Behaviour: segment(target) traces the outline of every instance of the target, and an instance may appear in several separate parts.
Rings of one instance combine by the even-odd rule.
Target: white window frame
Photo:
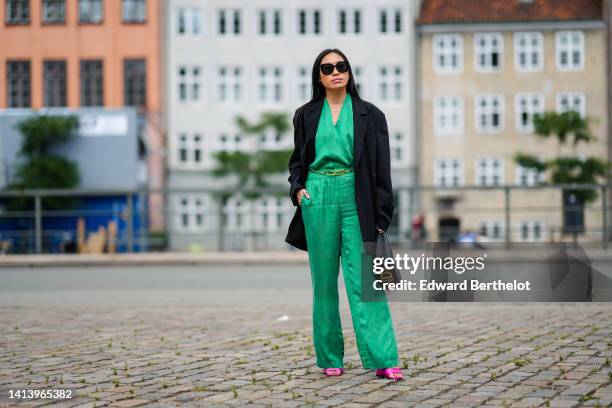
[[[389,136],[390,154],[392,167],[397,166],[403,166],[408,164],[408,150],[406,133],[401,131],[390,131]]]
[[[351,67],[354,78],[355,84],[359,94],[362,98],[367,97],[366,91],[367,91],[365,84],[366,80],[366,76],[365,71],[363,66],[359,65],[355,65]]]
[[[179,64],[177,67],[177,101],[181,104],[200,103],[203,99],[204,95],[203,94],[204,90],[202,85],[203,71],[201,65],[185,64]],[[186,96],[185,100],[181,98],[181,87],[185,87]],[[185,71],[185,77],[181,76],[180,72],[183,68]]]
[[[295,20],[295,32],[298,38],[311,37],[315,37],[320,36],[325,34],[325,14],[323,8],[313,7],[301,7],[296,9]],[[300,32],[300,13],[305,11],[305,32],[303,33]],[[319,31],[318,33],[314,31],[315,25],[315,12],[319,12]]]
[[[555,56],[557,69],[560,71],[577,71],[584,70],[585,66],[585,59],[586,55],[585,50],[585,37],[583,32],[579,30],[571,30],[569,31],[559,31],[555,33],[555,50],[556,48]],[[567,53],[568,61],[567,65],[562,65],[561,57],[563,52]],[[573,61],[573,53],[579,52],[580,60],[579,64],[575,64]],[[573,36],[578,36],[579,44],[573,44],[572,39]],[[562,46],[561,42],[566,35],[567,43],[565,47]]]
[[[255,30],[256,36],[264,38],[272,38],[279,37],[283,35],[285,31],[284,23],[285,17],[283,10],[279,8],[258,8],[255,12],[255,16],[254,20],[256,24]],[[264,17],[266,32],[262,33],[260,32],[261,24],[261,13],[264,13]],[[275,33],[274,28],[275,22],[275,18],[278,12],[279,24],[279,33]]]
[[[216,143],[218,151],[231,152],[248,151],[251,146],[249,146],[249,139],[244,136],[238,132],[222,132],[217,135],[217,139]],[[227,141],[222,141],[223,137],[225,137]]]
[[[259,103],[270,105],[277,105],[282,103],[285,99],[285,81],[284,76],[285,74],[283,66],[257,66],[255,72],[255,100]],[[262,98],[261,90],[265,88],[266,97]],[[261,76],[261,69],[265,70],[265,75]],[[278,92],[280,96],[277,100],[276,95]],[[268,96],[271,94],[275,96],[272,97]],[[277,76],[277,72],[281,73]]]
[[[432,52],[433,64],[436,74],[455,74],[463,72],[463,35],[454,33],[452,34],[437,34],[432,36]],[[449,61],[453,55],[456,55],[457,65],[455,66],[450,66]],[[457,48],[448,50],[449,44],[453,39],[456,40]],[[439,65],[439,57],[440,55],[444,56],[444,59],[448,65],[443,66]],[[441,41],[443,45],[439,45]]]
[[[536,113],[542,114],[545,110],[545,102],[543,93],[526,92],[524,93],[519,93],[515,94],[515,123],[517,131],[521,133],[533,133],[534,131],[533,118]],[[523,125],[522,120],[522,116],[523,112],[524,112],[528,115],[528,125]],[[526,100],[526,104],[524,104],[528,108],[523,111],[522,107],[523,107],[522,100]],[[538,109],[535,109],[534,104],[535,100],[537,103]]]
[[[305,65],[301,66],[298,66],[295,71],[295,82],[296,102],[300,103],[304,103],[310,99],[311,87],[311,73],[309,68]]]
[[[268,232],[276,232],[282,230],[285,225],[285,221],[287,210],[286,202],[283,198],[272,195],[264,195],[253,200],[253,228],[255,231]]]
[[[529,219],[525,219],[520,221],[517,225],[517,232],[516,241],[521,242],[541,242],[545,241],[547,230],[546,224],[544,220]],[[540,230],[540,237],[534,237],[535,227],[539,224]],[[523,227],[527,227],[527,237],[523,237]]]
[[[177,168],[186,169],[198,169],[206,167],[208,163],[205,147],[206,146],[204,136],[199,132],[180,132],[176,139],[175,163]],[[181,153],[184,148],[186,155],[186,161],[181,161]],[[196,161],[196,151],[199,151],[199,161]]]
[[[475,127],[478,133],[487,134],[496,134],[502,132],[504,129],[504,112],[505,108],[504,97],[502,94],[479,94],[474,99]],[[494,100],[498,100],[498,127],[493,127],[492,120],[494,114],[493,105]],[[488,123],[484,127],[481,123],[479,118],[483,115],[489,115]],[[483,108],[480,103],[483,99],[488,104]]]
[[[175,32],[177,36],[196,36],[202,34],[203,30],[202,21],[204,21],[201,9],[198,7],[178,7],[176,14],[176,28]],[[185,27],[185,31],[182,33],[179,31],[181,26],[180,19],[184,17]],[[182,13],[183,17],[180,17]]]
[[[245,88],[244,83],[244,68],[240,66],[229,66],[226,65],[222,66],[218,66],[216,70],[217,77],[216,84],[217,85],[216,90],[217,91],[216,98],[217,102],[222,105],[234,105],[240,103],[244,100],[244,92]],[[222,87],[225,86],[226,99],[222,99]],[[225,78],[222,74],[222,70],[225,70]]]
[[[499,236],[486,235],[487,239],[494,242],[501,241],[505,240],[505,221],[498,219],[492,219],[488,220],[482,220],[478,225],[478,234],[484,226],[488,234],[489,233],[497,228],[499,232]]]
[[[475,33],[473,38],[474,56],[474,66],[476,72],[485,73],[495,73],[499,72],[503,69],[504,59],[504,41],[502,33]],[[492,67],[492,56],[495,51],[498,55],[498,67]],[[481,56],[485,55],[486,62],[483,66],[481,62]],[[497,47],[493,47],[493,41],[497,41]],[[480,44],[481,40],[485,41],[484,45]]]
[[[463,98],[459,95],[445,95],[434,98],[433,105],[433,126],[437,135],[462,135],[464,132],[464,109]],[[456,117],[456,126],[451,126],[453,117]],[[443,117],[446,124],[444,125],[440,122]]]
[[[405,16],[402,7],[384,7],[378,9],[376,16],[376,21],[377,33],[382,36],[398,36],[403,34],[405,30]],[[386,21],[387,27],[387,31],[383,32],[381,22],[381,18],[384,13]],[[397,23],[396,18],[398,14],[400,18],[399,31],[397,31]]]
[[[404,72],[402,65],[384,65],[378,67],[378,79],[377,88],[379,100],[386,103],[396,103],[401,102],[404,98],[405,89]],[[386,75],[382,73],[386,71]]]
[[[217,37],[226,38],[238,38],[245,35],[245,22],[243,10],[239,8],[226,7],[222,7],[215,10],[214,17],[214,32]],[[220,33],[220,20],[221,12],[225,14],[226,33]],[[238,13],[238,22],[240,29],[239,33],[235,33],[235,13]]]
[[[478,186],[503,186],[505,182],[505,165],[503,157],[497,156],[483,156],[475,158],[475,184]],[[499,173],[495,174],[493,163],[498,162],[497,168]],[[485,163],[484,170],[481,163]],[[496,184],[494,179],[497,178],[498,182]]]
[[[358,36],[363,35],[364,31],[364,13],[362,9],[358,7],[346,7],[337,9],[336,17],[337,19],[337,26],[336,33],[341,36]],[[341,15],[344,11],[345,17],[346,31],[344,32],[341,31]],[[359,32],[356,32],[355,27],[356,29],[355,16],[357,13],[359,16]]]
[[[515,69],[519,72],[536,72],[544,70],[544,37],[542,32],[534,31],[526,31],[524,32],[515,32],[513,36],[514,50],[514,61]],[[525,53],[526,63],[524,67],[520,63],[520,55]],[[538,64],[534,65],[532,62],[533,55],[538,55]],[[524,49],[521,49],[520,42],[523,37],[526,43]],[[537,38],[537,44],[533,45],[533,38]]]
[[[435,186],[444,188],[449,187],[460,187],[464,185],[464,163],[462,158],[456,157],[442,157],[434,159],[434,182]],[[449,183],[442,182],[449,179]],[[454,169],[457,169],[457,174],[454,173]]]
[[[174,209],[175,229],[180,232],[189,233],[200,233],[209,230],[213,227],[211,217],[212,213],[212,203],[209,195],[205,194],[195,194],[186,194],[176,195],[174,201]],[[183,225],[183,216],[187,216],[187,226]],[[197,223],[199,218],[202,223]]]
[[[539,172],[534,169],[521,166],[517,164],[515,167],[515,171],[516,185],[521,186],[528,186],[526,187],[536,186],[544,181],[544,172]],[[523,177],[526,180],[523,183]]]
[[[562,102],[564,98],[568,98],[572,102],[572,106],[576,106],[575,105],[574,101],[579,100],[580,106],[577,111],[583,119],[586,115],[586,97],[583,92],[567,91],[563,91],[561,92],[557,92],[556,97],[556,112],[561,113],[568,110],[563,108]]]

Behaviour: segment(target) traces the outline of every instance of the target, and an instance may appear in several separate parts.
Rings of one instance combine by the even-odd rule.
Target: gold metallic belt
[[[330,176],[339,176],[348,173],[352,171],[352,169],[346,168],[342,169],[324,169],[320,171],[311,169],[310,171],[312,171],[316,173],[322,174]]]

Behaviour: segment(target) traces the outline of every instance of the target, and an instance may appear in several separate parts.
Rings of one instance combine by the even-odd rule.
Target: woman
[[[365,302],[361,300],[363,242],[376,242],[377,234],[386,231],[391,221],[394,209],[390,167],[388,131],[385,116],[376,106],[359,98],[349,61],[339,49],[326,49],[316,58],[312,73],[312,100],[297,109],[293,118],[295,147],[289,162],[290,196],[296,210],[285,241],[300,249],[308,251],[313,290],[313,333],[317,364],[327,376],[343,375],[344,344],[339,311],[338,280],[340,257],[360,358],[365,369],[376,369],[376,375],[397,380],[404,378],[398,364],[397,347],[388,304],[384,292],[379,291],[379,301]],[[364,270],[364,276],[369,277],[373,272]]]

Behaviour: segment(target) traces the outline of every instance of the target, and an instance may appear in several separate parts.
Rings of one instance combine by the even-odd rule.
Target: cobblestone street
[[[325,378],[316,366],[311,335],[310,305],[260,305],[136,306],[4,306],[0,308],[1,337],[0,404],[4,406],[52,404],[52,400],[8,400],[9,389],[71,389],[75,398],[58,402],[56,406],[172,407],[177,406],[329,406],[356,407],[510,406],[517,407],[540,406],[563,407],[580,406],[610,406],[612,402],[612,304],[447,304],[391,303],[400,354],[406,377],[400,382],[374,378],[373,372],[361,369],[348,308],[342,309],[346,348],[345,355],[346,373],[338,378]]]

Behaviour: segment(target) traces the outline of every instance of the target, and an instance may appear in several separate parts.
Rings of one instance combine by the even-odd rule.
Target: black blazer
[[[372,103],[353,97],[354,145],[355,196],[363,242],[376,242],[377,226],[386,231],[391,222],[395,206],[393,198],[390,164],[390,153],[388,129],[385,114]],[[296,248],[307,251],[307,244],[301,209],[296,196],[297,191],[305,187],[308,169],[315,157],[315,146],[316,132],[324,101],[322,98],[316,101],[311,101],[296,109],[293,120],[294,132],[294,149],[288,164],[289,171],[290,195],[293,205],[297,207],[289,227],[285,241]]]

